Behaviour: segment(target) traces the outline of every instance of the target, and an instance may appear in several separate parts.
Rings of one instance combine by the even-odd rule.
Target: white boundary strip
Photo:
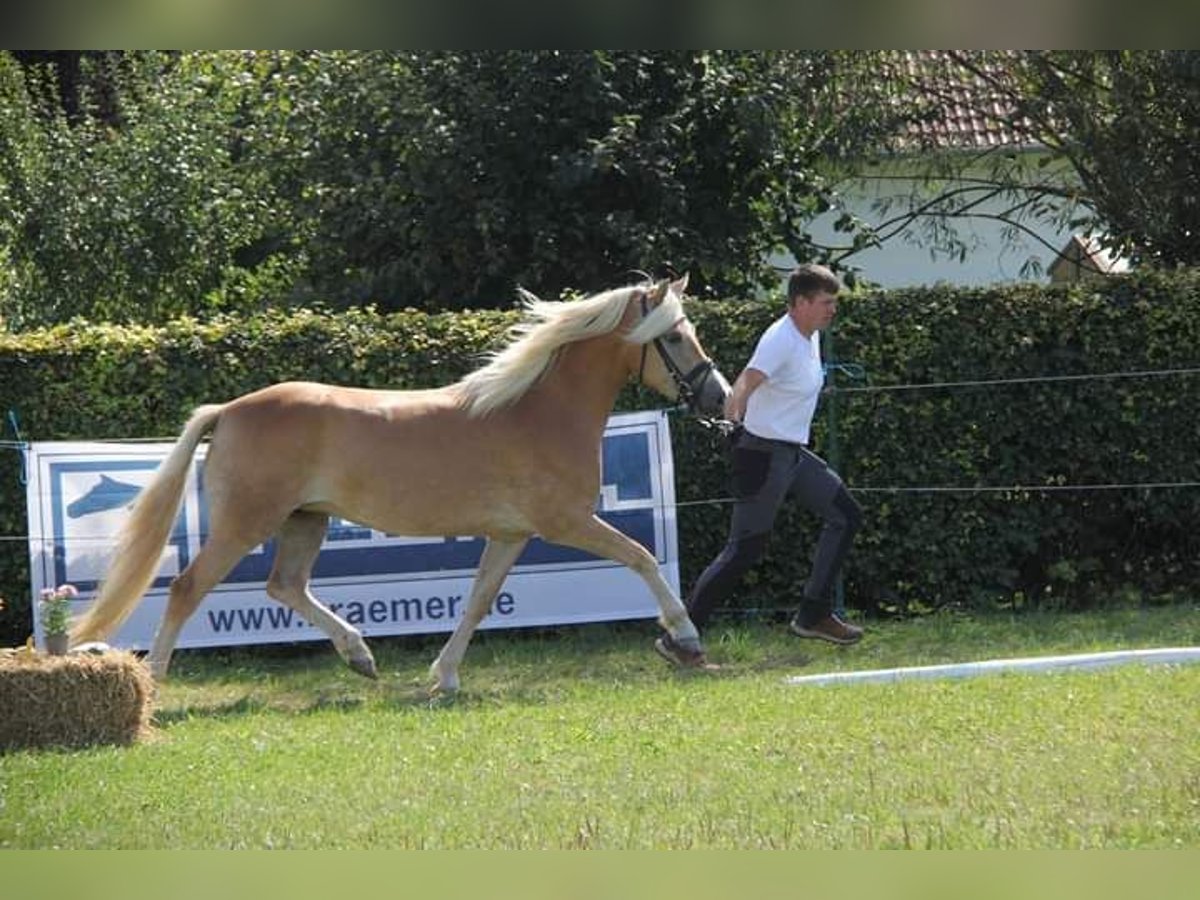
[[[793,685],[824,685],[850,683],[887,683],[905,680],[963,678],[1006,672],[1034,672],[1072,670],[1089,670],[1133,663],[1151,664],[1175,664],[1200,663],[1200,647],[1166,648],[1101,652],[1069,655],[1000,659],[964,663],[843,672],[787,677],[785,683]]]

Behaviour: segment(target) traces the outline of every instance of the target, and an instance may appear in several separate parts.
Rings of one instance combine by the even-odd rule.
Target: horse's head
[[[638,380],[673,400],[682,401],[692,413],[707,417],[719,417],[723,414],[724,402],[730,391],[729,383],[703,349],[694,327],[684,313],[682,301],[688,278],[684,276],[675,281],[665,279],[642,291],[637,300],[640,319],[631,332],[631,338],[642,345]]]

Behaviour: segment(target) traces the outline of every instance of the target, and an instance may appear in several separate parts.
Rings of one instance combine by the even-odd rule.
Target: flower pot
[[[68,635],[63,632],[58,634],[47,634],[45,637],[45,646],[46,652],[50,655],[63,655],[67,653],[68,647]]]

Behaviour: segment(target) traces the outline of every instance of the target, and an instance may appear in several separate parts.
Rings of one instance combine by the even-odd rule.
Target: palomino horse
[[[459,687],[458,670],[471,636],[487,612],[508,572],[533,535],[618,561],[641,575],[659,603],[661,624],[686,648],[701,653],[698,632],[646,549],[593,514],[600,488],[600,445],[607,418],[623,384],[633,376],[701,414],[718,415],[730,386],[704,352],[681,304],[687,278],[615,289],[575,302],[544,302],[523,292],[526,315],[513,340],[485,365],[454,385],[432,390],[386,391],[293,382],[271,386],[227,403],[196,408],[172,450],[135,502],[96,600],[72,628],[73,643],[105,638],[123,622],[152,582],[178,510],[192,455],[204,435],[213,432],[204,474],[211,530],[203,547],[170,587],[168,604],[148,657],[154,677],[163,678],[182,627],[203,599],[247,552],[275,535],[276,553],[266,592],[326,633],[352,670],[376,678],[375,660],[359,632],[311,594],[309,579],[331,514],[389,533],[413,536],[483,535],[485,547],[466,610],[431,667],[435,691],[452,692]]]

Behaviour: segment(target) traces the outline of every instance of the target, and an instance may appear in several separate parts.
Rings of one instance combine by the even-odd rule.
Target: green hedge
[[[862,366],[864,382],[834,374],[834,385],[869,390],[837,391],[826,398],[817,422],[817,451],[832,456],[866,511],[867,524],[847,565],[846,604],[874,611],[917,611],[944,606],[1086,606],[1120,593],[1156,600],[1191,593],[1200,585],[1200,488],[1077,491],[899,492],[879,489],[1019,485],[1029,487],[1200,481],[1200,374],[884,391],[888,386],[1200,367],[1200,273],[1188,272],[1060,288],[1029,286],[968,290],[937,287],[846,296],[830,343],[837,360]],[[207,322],[180,320],[160,329],[78,324],[0,338],[0,411],[17,410],[26,440],[64,440],[174,435],[192,406],[238,395],[276,381],[299,378],[375,387],[423,387],[448,383],[468,372],[514,320],[512,313],[446,314],[304,311]],[[672,417],[683,581],[688,585],[724,541],[729,509],[725,452],[720,438],[682,415]],[[816,532],[812,518],[790,507],[782,512],[768,556],[733,602],[736,607],[779,610],[795,602]],[[707,347],[732,380],[760,332],[782,309],[778,302],[692,302],[690,313]],[[27,549],[22,542],[0,542],[0,594],[10,601],[0,620],[0,644],[23,640],[29,629]],[[0,535],[9,538],[27,533],[17,453],[0,454]],[[662,400],[631,389],[621,396],[620,408],[661,405]]]
[[[862,494],[872,529],[865,535],[851,586],[858,599],[899,604],[1020,604],[1083,607],[1115,593],[1164,598],[1195,590],[1200,579],[1199,488],[983,494]],[[844,396],[844,472],[852,486],[938,485],[1055,486],[1200,481],[1196,452],[1200,442],[1200,374],[853,394]],[[1152,276],[1065,288],[1020,287],[1002,291],[914,291],[856,302],[836,340],[838,353],[865,366],[873,385],[1026,378],[1200,368],[1200,275],[1191,273],[1172,277]]]

